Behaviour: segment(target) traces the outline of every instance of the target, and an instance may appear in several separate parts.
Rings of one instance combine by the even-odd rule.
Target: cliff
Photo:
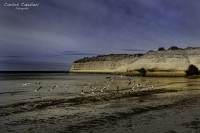
[[[198,74],[198,70],[200,67],[200,48],[187,48],[189,49],[168,50],[147,52],[146,54],[142,55],[143,54],[131,55],[124,54],[120,55],[113,55],[115,54],[104,56],[100,56],[89,58],[85,58],[75,61],[72,66],[70,71],[73,72],[79,72],[100,73],[123,73],[129,75],[155,76],[185,76],[189,74]],[[191,68],[190,70],[188,69]]]

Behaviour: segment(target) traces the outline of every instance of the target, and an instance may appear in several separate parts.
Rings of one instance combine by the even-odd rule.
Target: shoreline
[[[94,74],[109,74],[118,75],[133,76],[151,77],[195,77],[199,78],[199,75],[189,76],[187,76],[185,72],[178,71],[176,72],[162,71],[158,72],[160,71],[154,72],[149,72],[147,71],[145,76],[141,76],[143,75],[137,71],[133,72],[115,72],[111,71],[97,70],[72,70],[68,73],[79,73]]]

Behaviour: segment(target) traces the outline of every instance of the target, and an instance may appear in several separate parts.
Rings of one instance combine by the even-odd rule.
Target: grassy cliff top
[[[74,63],[82,63],[96,61],[116,61],[128,58],[139,57],[143,56],[144,54],[138,53],[140,54],[114,54],[104,55],[100,55],[93,57],[85,57],[81,59],[74,61]],[[164,47],[157,48],[159,49],[156,51],[151,50],[146,53],[147,54],[148,53],[159,53],[157,52],[161,53],[170,52],[175,53],[179,53],[179,51],[189,51],[198,50],[196,49],[200,50],[200,47],[191,47],[183,48],[179,48],[175,46],[173,46],[167,49],[162,48]]]
[[[143,55],[144,54],[111,54],[107,55],[100,55],[93,57],[85,57],[81,59],[74,61],[74,63],[81,63],[95,61],[106,61],[115,60],[113,61],[117,60],[115,61],[120,60],[125,58],[138,57],[139,57]]]

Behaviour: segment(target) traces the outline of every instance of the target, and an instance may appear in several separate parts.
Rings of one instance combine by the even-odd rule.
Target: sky
[[[38,71],[49,70],[59,71],[68,70],[73,62],[74,61],[81,58],[114,53],[116,54],[127,53],[129,54],[142,53],[152,50],[156,50],[160,47],[164,47],[167,49],[173,45],[183,48],[190,46],[195,47],[200,47],[200,0],[47,0],[0,0],[0,71]],[[38,6],[31,6],[26,10],[15,9],[18,8],[26,8],[22,6],[17,7],[13,6],[5,6],[12,3],[21,5],[23,3],[27,3],[38,4]]]

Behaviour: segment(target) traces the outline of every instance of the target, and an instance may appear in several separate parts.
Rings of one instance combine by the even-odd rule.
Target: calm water
[[[83,88],[86,86],[91,83],[91,86],[99,88],[105,86],[109,84],[109,89],[115,89],[119,85],[122,89],[127,87],[128,77],[125,76],[121,77],[120,75],[116,76],[115,75],[93,74],[83,74],[61,73],[44,73],[46,74],[39,73],[33,74],[35,73],[25,73],[19,74],[19,73],[11,74],[0,74],[0,105],[1,105],[28,100],[32,100],[49,98],[66,97],[75,95],[79,95],[83,89],[87,92],[91,92],[91,88],[89,87]],[[170,84],[182,83],[186,88],[190,83],[193,84],[200,81],[198,79],[176,78],[150,78],[134,77],[135,83],[145,84],[151,82],[156,85],[158,81],[160,86]],[[108,83],[110,78],[115,78],[116,80],[112,84]],[[42,87],[38,92],[34,92],[41,87]],[[66,87],[67,84],[70,87]],[[54,87],[56,87],[52,90],[50,90]]]

